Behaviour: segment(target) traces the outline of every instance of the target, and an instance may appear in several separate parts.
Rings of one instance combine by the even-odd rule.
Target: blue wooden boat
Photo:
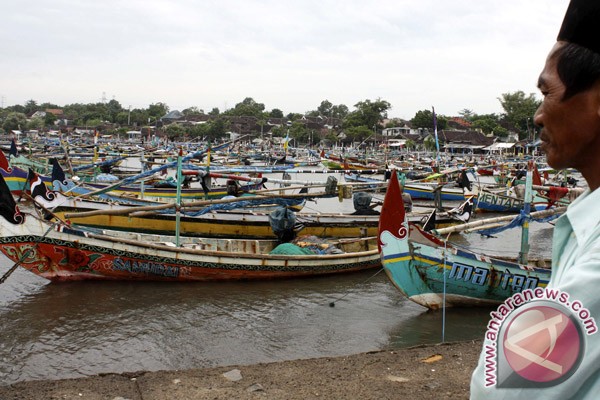
[[[413,200],[435,200],[436,196],[435,192],[439,185],[437,183],[415,182],[405,182],[403,189],[404,193],[409,194]],[[440,197],[441,195],[441,201],[459,201],[463,202],[468,198],[465,195],[465,190],[461,187],[455,187],[445,186],[441,188]],[[351,182],[368,183],[372,183],[374,187],[380,186],[385,183],[380,179],[378,179],[361,176],[360,174],[346,173],[344,176],[346,181]]]
[[[543,261],[534,262],[530,261],[525,265],[513,260],[490,257],[463,249],[424,231],[415,224],[408,222],[401,197],[401,190],[395,171],[389,183],[382,208],[379,226],[379,246],[383,267],[392,283],[409,299],[425,307],[432,309],[454,306],[474,306],[495,305],[520,292],[546,286],[550,277],[550,269],[538,267]]]
[[[519,213],[524,207],[524,200],[514,195],[508,195],[500,193],[495,193],[487,190],[483,190],[478,193],[476,204],[477,211],[496,212]],[[534,198],[531,204],[532,210],[537,211],[544,210],[552,206],[548,199],[534,193]]]

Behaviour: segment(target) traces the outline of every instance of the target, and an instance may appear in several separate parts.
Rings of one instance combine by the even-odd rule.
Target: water
[[[365,272],[336,277],[264,282],[169,284],[162,283],[84,282],[51,285],[26,271],[17,270],[1,288],[0,317],[3,322],[0,328],[0,383],[7,384],[23,380],[69,378],[108,372],[181,369],[341,355],[441,341],[441,313],[431,313],[402,297],[382,273]],[[485,310],[453,310],[447,315],[446,340],[481,338],[487,318]],[[3,258],[2,273],[11,264]]]
[[[110,372],[169,370],[265,362],[305,358],[348,355],[368,351],[440,342],[442,338],[442,312],[431,312],[403,298],[383,273],[372,271],[339,276],[297,280],[218,283],[82,282],[53,284],[18,268],[0,288],[0,385],[26,380],[72,378]],[[489,316],[489,309],[448,310],[444,334],[447,341],[482,338]],[[518,231],[499,234],[497,239],[482,238],[478,235],[458,236],[462,244],[496,253],[517,253],[520,241]],[[549,252],[552,230],[550,225],[532,224],[531,242],[533,254]],[[340,203],[336,198],[308,204],[306,210],[352,212],[351,200]],[[4,274],[14,263],[0,255],[0,274]]]

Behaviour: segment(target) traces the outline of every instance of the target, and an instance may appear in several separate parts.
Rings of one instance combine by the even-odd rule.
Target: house
[[[459,117],[452,117],[448,119],[447,126],[454,129],[461,130],[465,130],[471,128],[472,124],[468,121],[463,118]]]
[[[142,132],[140,131],[130,130],[132,131],[127,131],[126,133],[128,137],[128,141],[136,142],[141,140]]]
[[[495,142],[490,145],[483,148],[482,150],[491,154],[504,154],[508,153],[511,154],[515,154],[515,151],[517,143],[515,142]]]
[[[185,116],[178,110],[173,110],[168,113],[161,118],[160,119],[166,124],[179,120]]]
[[[386,128],[382,130],[382,136],[387,137],[394,137],[402,135],[410,135],[412,130],[411,128],[405,125],[401,126]]]
[[[451,153],[482,153],[484,148],[492,144],[496,140],[492,137],[489,137],[478,131],[470,130],[443,130],[438,132],[438,140],[440,147]]]
[[[45,118],[46,114],[46,112],[44,111],[37,111],[32,114],[31,114],[29,118],[31,119],[36,118],[41,118],[41,119]]]

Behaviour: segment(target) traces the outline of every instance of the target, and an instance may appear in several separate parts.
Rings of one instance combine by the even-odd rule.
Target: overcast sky
[[[60,105],[116,99],[124,107],[143,108],[162,101],[175,111],[195,106],[207,112],[217,106],[222,112],[249,97],[265,105],[267,110],[279,107],[284,113],[314,111],[325,98],[334,104],[346,104],[351,111],[356,102],[380,98],[391,103],[390,117],[412,118],[417,111],[435,106],[437,113],[451,116],[466,108],[480,114],[502,112],[498,98],[503,93],[519,91],[536,94],[537,77],[556,38],[568,0],[294,0],[31,0],[3,2],[0,27],[0,94],[3,106],[22,104],[31,99]]]

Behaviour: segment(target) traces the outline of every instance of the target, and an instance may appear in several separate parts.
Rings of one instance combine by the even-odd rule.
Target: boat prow
[[[383,267],[391,282],[409,299],[429,309],[437,309],[454,306],[477,306],[498,304],[510,297],[529,289],[546,286],[550,277],[550,269],[540,268],[530,265],[522,265],[515,261],[491,257],[457,247],[423,230],[414,224],[407,222],[401,198],[401,191],[395,174],[393,174],[383,203],[379,227],[379,248]]]

